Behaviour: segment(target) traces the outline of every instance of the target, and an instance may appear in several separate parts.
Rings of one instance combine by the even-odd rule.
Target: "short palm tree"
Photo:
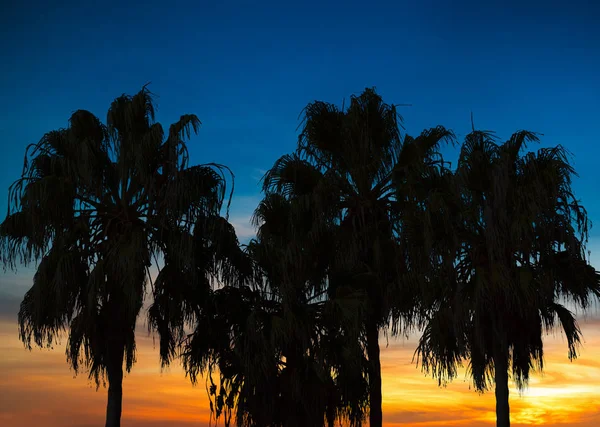
[[[367,402],[366,361],[359,341],[361,314],[364,309],[361,293],[344,284],[334,285],[339,262],[335,258],[337,237],[341,229],[326,216],[315,215],[311,196],[315,185],[321,185],[323,178],[317,169],[308,164],[305,170],[314,179],[305,181],[301,187],[289,187],[285,194],[268,193],[255,212],[255,223],[259,226],[257,238],[250,243],[249,252],[256,263],[267,290],[273,296],[278,308],[273,314],[270,341],[276,344],[283,362],[279,377],[282,400],[280,407],[283,426],[320,425],[332,425],[337,420],[346,419],[352,427],[362,425]]]
[[[181,341],[184,366],[194,383],[201,373],[206,375],[212,410],[216,418],[223,417],[226,425],[230,424],[235,413],[235,424],[242,426],[264,425],[285,427],[331,425],[337,420],[346,419],[352,425],[361,425],[366,407],[367,389],[364,374],[365,358],[357,336],[361,328],[354,326],[360,318],[360,298],[353,294],[330,297],[326,281],[329,269],[333,227],[325,222],[317,222],[310,208],[298,194],[285,196],[277,193],[267,193],[255,212],[255,224],[259,226],[257,237],[247,245],[246,257],[251,261],[253,271],[249,275],[245,263],[232,263],[238,279],[224,277],[226,286],[210,291],[208,297],[198,300],[184,299],[197,308],[188,314],[193,318],[192,333]],[[218,382],[212,378],[218,370]]]
[[[135,360],[135,324],[144,299],[151,261],[164,254],[183,249],[168,238],[175,234],[192,230],[199,219],[217,215],[224,200],[226,183],[223,166],[211,165],[189,167],[185,139],[198,130],[200,123],[195,115],[185,115],[170,127],[166,136],[162,126],[154,120],[154,106],[151,94],[145,87],[134,96],[120,96],[109,107],[106,126],[90,112],[79,110],[71,116],[68,128],[49,132],[37,143],[27,147],[25,166],[21,177],[9,189],[9,214],[0,226],[0,247],[4,264],[14,268],[18,264],[39,261],[32,288],[25,294],[18,316],[21,340],[29,347],[51,345],[64,330],[68,330],[67,359],[76,373],[83,365],[97,384],[105,377],[109,383],[106,426],[119,426],[121,417],[123,368],[129,371]]]
[[[236,350],[238,341],[245,342],[254,332],[251,316],[268,311],[270,306],[255,286],[253,262],[241,248],[232,225],[224,218],[214,215],[208,215],[197,220],[193,230],[172,229],[164,239],[169,243],[163,252],[165,260],[153,284],[153,301],[148,310],[148,324],[150,332],[158,332],[161,363],[166,366],[176,359],[181,358],[186,373],[194,385],[203,374],[209,386],[208,391],[211,413],[218,419],[223,416],[226,426],[230,425],[234,408],[239,407],[238,412],[243,414],[246,409],[243,403],[244,367],[242,361],[252,357],[257,358],[268,351],[268,347],[255,346],[244,360]],[[266,393],[264,388],[258,395],[263,397]],[[219,379],[215,383],[214,376],[218,371]]]
[[[446,174],[422,201],[422,205],[438,218],[438,225],[424,227],[425,234],[438,245],[427,246],[436,254],[425,299],[429,304],[429,315],[416,354],[423,367],[442,383],[453,378],[462,362],[466,360],[476,389],[482,392],[495,384],[497,427],[510,426],[508,385],[510,372],[519,390],[526,386],[532,369],[543,369],[543,334],[551,329],[560,328],[566,336],[570,360],[576,357],[581,333],[574,315],[563,303],[569,301],[584,309],[600,294],[600,276],[586,260],[585,247],[589,224],[585,209],[576,200],[571,187],[571,178],[575,173],[563,147],[545,148],[522,155],[526,143],[539,140],[536,135],[525,131],[517,132],[505,143],[499,144],[490,132],[473,131],[466,138],[461,150],[457,169],[454,174]]]

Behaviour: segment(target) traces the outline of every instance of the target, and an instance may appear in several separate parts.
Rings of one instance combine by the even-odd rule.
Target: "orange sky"
[[[0,425],[14,427],[39,426],[89,427],[103,425],[107,389],[101,388],[97,391],[85,374],[74,378],[65,361],[64,346],[58,346],[53,350],[40,350],[26,351],[18,340],[16,321],[5,317],[0,323]],[[566,344],[560,335],[548,337],[546,341],[546,368],[543,376],[535,375],[527,391],[521,396],[513,389],[510,397],[513,426],[530,425],[591,427],[600,425],[600,318],[591,318],[581,321],[585,342],[580,358],[571,364],[567,359]],[[493,392],[482,396],[469,389],[469,382],[464,380],[464,372],[446,388],[439,388],[436,381],[426,377],[410,362],[415,346],[415,339],[401,340],[390,339],[389,346],[382,340],[382,358],[384,409],[384,425],[409,427],[442,426],[491,426],[495,420]],[[182,427],[194,425],[207,425],[209,413],[204,386],[192,387],[179,366],[174,366],[167,372],[160,372],[157,350],[153,348],[152,338],[140,330],[138,337],[138,362],[124,381],[123,427]]]

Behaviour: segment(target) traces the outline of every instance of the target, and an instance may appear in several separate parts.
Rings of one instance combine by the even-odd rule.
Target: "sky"
[[[20,174],[26,145],[38,141],[45,132],[67,126],[68,118],[76,109],[87,109],[104,119],[111,100],[123,93],[133,94],[148,82],[158,101],[157,119],[166,126],[185,113],[196,113],[204,125],[190,143],[191,163],[219,162],[228,165],[235,172],[235,194],[229,216],[243,242],[254,234],[248,219],[261,197],[259,179],[278,157],[294,150],[300,113],[307,103],[316,100],[339,103],[373,85],[388,103],[411,104],[400,108],[408,134],[441,124],[454,130],[460,139],[470,130],[472,112],[476,128],[496,131],[504,139],[519,128],[543,133],[541,147],[562,144],[573,154],[573,163],[580,176],[573,184],[593,223],[600,223],[600,203],[596,190],[600,177],[597,126],[600,115],[600,3],[594,0],[548,1],[350,1],[243,1],[47,2],[6,0],[0,18],[0,216],[7,208],[7,188]],[[15,427],[34,425],[77,427],[101,425],[105,409],[106,389],[97,389],[83,374],[75,378],[65,362],[64,343],[51,350],[26,351],[18,340],[16,318],[19,301],[32,283],[33,269],[0,273],[0,425]],[[545,374],[535,375],[525,392],[511,391],[512,425],[600,426],[600,314],[596,308],[581,323],[585,341],[580,359],[568,362],[566,343],[560,334],[547,338]],[[418,336],[402,339],[382,340],[384,419],[385,426],[490,426],[494,424],[494,393],[479,395],[470,388],[463,372],[445,389],[410,363]],[[209,412],[203,384],[193,388],[179,365],[161,372],[153,342],[140,322],[138,337],[138,362],[124,381],[123,427],[206,425]],[[600,233],[592,227],[589,245],[592,263],[600,270]],[[451,161],[456,159],[456,148],[444,150]]]

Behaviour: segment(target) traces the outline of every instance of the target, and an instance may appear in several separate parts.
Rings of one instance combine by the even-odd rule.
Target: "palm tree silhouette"
[[[227,427],[235,414],[236,423],[243,426],[264,425],[278,426],[333,425],[336,420],[347,419],[351,425],[362,425],[366,408],[367,392],[365,377],[365,357],[359,341],[361,297],[353,294],[331,296],[327,281],[335,229],[332,223],[317,218],[304,194],[267,193],[255,211],[254,220],[258,228],[257,237],[247,245],[245,262],[233,264],[237,279],[218,289],[211,290],[200,300],[186,299],[188,305],[196,307],[192,333],[181,342],[184,366],[194,383],[202,373],[207,379],[212,411],[217,419],[222,416]],[[251,260],[252,272],[248,273],[247,260]],[[312,187],[306,182],[305,190]],[[218,371],[218,379],[212,378]]]
[[[379,331],[386,325],[387,309],[384,296],[386,284],[375,263],[374,254],[382,247],[377,247],[377,242],[391,239],[391,229],[388,215],[389,195],[388,178],[392,169],[395,154],[400,142],[399,131],[399,117],[394,106],[387,105],[373,89],[367,89],[359,96],[352,96],[349,108],[340,110],[334,105],[318,101],[310,104],[305,108],[305,115],[296,155],[280,158],[265,177],[265,190],[284,191],[290,184],[298,186],[311,181],[314,169],[325,177],[312,196],[316,215],[331,215],[344,230],[344,243],[337,245],[337,256],[343,259],[352,259],[356,262],[352,277],[346,276],[347,281],[353,280],[355,290],[364,292],[368,307],[363,322],[364,339],[368,361],[370,425],[376,427],[382,424],[381,401],[381,371],[379,355]]]
[[[370,415],[369,420],[371,426],[380,426],[382,422],[381,370],[379,356],[379,331],[389,325],[390,315],[397,326],[401,321],[410,322],[413,311],[408,303],[413,301],[403,282],[407,278],[406,265],[402,261],[402,247],[399,243],[402,230],[399,220],[396,192],[400,187],[394,186],[393,178],[402,167],[413,179],[426,163],[437,164],[435,150],[441,141],[452,136],[443,127],[418,140],[418,145],[410,138],[400,138],[400,118],[394,106],[386,104],[374,89],[367,89],[359,96],[352,96],[349,107],[345,110],[324,102],[314,102],[307,106],[297,150],[294,154],[281,157],[265,176],[264,190],[285,194],[308,194],[314,217],[327,217],[340,228],[335,235],[336,243],[331,257],[331,270],[328,279],[329,295],[335,295],[337,287],[343,284],[364,295],[365,307],[360,337],[367,353]]]
[[[214,163],[189,167],[185,140],[201,126],[195,115],[184,115],[165,132],[154,119],[153,97],[145,86],[137,95],[117,97],[108,111],[106,126],[90,112],[79,110],[71,116],[68,128],[47,133],[37,144],[28,145],[23,174],[9,189],[9,213],[0,226],[0,259],[7,268],[39,261],[32,288],[26,293],[18,315],[20,338],[26,346],[51,346],[62,332],[68,329],[67,360],[76,373],[83,367],[97,383],[109,380],[106,426],[120,426],[123,373],[135,363],[135,325],[150,283],[153,300],[148,312],[148,330],[158,332],[163,367],[179,356],[193,383],[205,375],[213,417],[242,426],[332,426],[339,421],[361,427],[368,410],[370,427],[383,425],[379,333],[391,324],[393,334],[419,325],[424,331],[415,354],[424,371],[431,373],[441,384],[453,379],[465,360],[476,389],[482,392],[495,385],[497,426],[510,426],[508,385],[510,373],[519,390],[526,386],[532,369],[543,369],[543,334],[558,327],[566,334],[570,360],[576,357],[582,334],[565,301],[587,310],[593,298],[600,298],[600,274],[589,264],[585,253],[589,224],[586,212],[574,195],[570,184],[575,172],[561,146],[522,155],[527,143],[539,141],[536,134],[522,130],[500,145],[492,133],[473,130],[464,140],[456,170],[452,171],[437,150],[443,142],[455,141],[452,132],[440,126],[425,131],[415,138],[400,135],[400,115],[371,88],[351,98],[348,109],[319,101],[307,105],[296,152],[280,157],[263,178],[264,197],[253,215],[258,236],[241,248],[232,225],[221,214],[226,195],[228,167]],[[155,280],[150,281],[149,267],[154,260],[160,269]]]
[[[456,172],[445,175],[436,185],[438,197],[434,204],[430,198],[425,207],[437,218],[444,216],[451,219],[439,222],[437,229],[430,227],[424,232],[437,242],[436,257],[424,296],[430,311],[416,354],[423,368],[443,383],[456,376],[458,367],[466,359],[476,390],[483,391],[495,384],[497,427],[510,426],[509,405],[509,372],[519,389],[526,386],[532,369],[543,369],[543,334],[554,328],[561,328],[567,339],[570,360],[576,357],[581,334],[574,315],[563,303],[569,301],[586,310],[594,297],[600,297],[600,276],[584,257],[589,224],[586,211],[575,198],[571,188],[571,177],[575,174],[563,147],[546,148],[520,155],[527,142],[538,141],[537,135],[527,131],[516,132],[506,143],[498,144],[490,132],[474,131],[464,139]]]
[[[343,284],[336,286],[334,277],[339,264],[332,256],[336,251],[336,234],[341,231],[328,215],[315,215],[312,196],[316,186],[324,185],[324,178],[315,167],[304,163],[305,172],[312,176],[312,180],[303,181],[301,186],[282,186],[282,193],[267,193],[255,212],[255,224],[260,225],[257,236],[249,245],[249,252],[256,263],[270,293],[274,294],[279,308],[274,315],[271,342],[277,342],[284,362],[280,374],[282,426],[321,425],[325,422],[332,427],[337,419],[347,419],[350,425],[362,425],[368,397],[365,376],[367,363],[359,341],[361,316],[364,309],[362,294]],[[292,156],[289,161],[300,161]]]
[[[189,167],[185,139],[198,130],[200,122],[195,115],[185,115],[169,127],[166,139],[161,124],[154,121],[154,106],[151,93],[145,87],[134,96],[123,95],[114,100],[108,111],[106,126],[89,111],[79,110],[71,116],[68,128],[47,133],[39,142],[28,147],[23,175],[9,188],[9,214],[0,226],[0,246],[3,264],[14,268],[20,263],[39,261],[32,288],[25,294],[18,316],[21,340],[30,348],[32,344],[50,346],[61,332],[68,328],[67,359],[76,373],[82,363],[98,386],[103,378],[109,379],[106,427],[119,426],[121,418],[123,366],[129,372],[135,360],[135,324],[144,299],[151,261],[163,253],[184,250],[168,238],[176,233],[189,231],[198,219],[210,215],[217,215],[225,197],[224,168],[218,165]]]

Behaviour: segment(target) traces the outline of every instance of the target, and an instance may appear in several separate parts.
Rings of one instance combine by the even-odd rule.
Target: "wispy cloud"
[[[0,292],[0,322],[6,321],[11,322],[16,322],[18,312],[20,303],[22,297],[18,297],[13,295],[7,294]]]
[[[254,228],[251,223],[251,216],[242,216],[238,217],[230,217],[230,222],[234,227],[236,231],[237,236],[240,241],[245,241],[250,239],[254,237],[256,232]]]
[[[255,236],[256,231],[250,222],[254,211],[260,200],[260,197],[256,196],[248,196],[242,195],[240,196],[234,196],[230,210],[229,222],[234,226],[238,238],[243,244]]]
[[[252,179],[258,182],[260,181],[267,172],[267,170],[266,169],[258,168],[254,168],[253,171],[252,175]]]
[[[102,423],[106,401],[106,389],[100,388],[97,392],[84,373],[74,379],[65,362],[64,341],[52,351],[40,350],[26,351],[18,340],[14,323],[0,322],[0,388],[10,390],[11,394],[0,400],[0,426],[25,427],[44,419],[44,426],[78,427]],[[403,341],[390,339],[389,347],[382,339],[382,354],[384,425],[389,427],[466,426],[493,427],[495,402],[493,391],[482,395],[474,392],[465,376],[465,370],[460,370],[458,379],[444,388],[437,387],[437,381],[423,375],[418,367],[410,363],[416,343],[415,337]],[[594,358],[600,346],[598,321],[582,322],[582,328],[587,340],[582,356],[572,363],[568,362],[565,343],[559,334],[546,338],[546,361],[544,375],[534,374],[528,389],[521,395],[511,386],[511,409],[514,426],[546,425],[551,426],[571,425],[590,427],[600,425],[600,413],[596,410],[600,392],[600,362]],[[124,381],[123,426],[168,426],[207,425],[209,410],[203,379],[193,388],[179,364],[175,363],[169,370],[161,371],[158,359],[158,350],[152,345],[152,339],[140,333],[138,337],[138,362]]]
[[[96,389],[84,373],[74,379],[65,361],[64,351],[65,337],[52,351],[42,350],[26,351],[18,340],[16,315],[23,292],[31,286],[33,271],[23,269],[17,274],[7,273],[0,276],[0,389],[12,390],[0,400],[0,425],[23,427],[36,424],[42,419],[45,426],[85,427],[102,424],[106,402],[106,388]],[[600,363],[596,357],[600,348],[600,315],[595,309],[579,322],[585,339],[579,359],[568,362],[565,338],[560,332],[545,337],[545,369],[543,374],[535,373],[523,394],[511,386],[511,407],[513,426],[518,427],[537,425],[590,427],[600,425],[600,414],[597,409],[600,398]],[[384,425],[390,427],[463,426],[493,427],[494,423],[494,392],[478,395],[473,390],[463,368],[454,382],[443,388],[438,387],[436,381],[424,375],[411,361],[418,337],[414,334],[404,340],[390,338],[389,347],[383,338],[381,354],[383,385]],[[124,381],[124,402],[123,425],[183,427],[208,424],[209,411],[203,381],[193,388],[179,364],[175,363],[170,369],[161,371],[157,350],[144,325],[145,312],[141,315],[137,330],[138,362]],[[234,197],[231,208],[230,220],[242,242],[254,236],[255,231],[250,222],[251,215],[260,200],[258,196],[241,196]],[[596,268],[600,247],[595,239],[590,245]]]

